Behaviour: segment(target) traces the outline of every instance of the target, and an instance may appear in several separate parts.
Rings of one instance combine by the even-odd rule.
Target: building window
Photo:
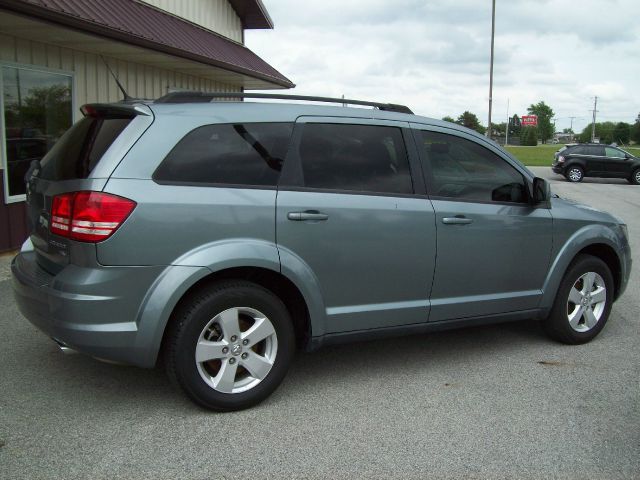
[[[73,76],[68,74],[11,65],[1,65],[2,103],[2,142],[5,198],[7,202],[20,201],[25,200],[25,184],[24,177],[33,160],[40,160],[53,145],[73,123],[72,98]]]

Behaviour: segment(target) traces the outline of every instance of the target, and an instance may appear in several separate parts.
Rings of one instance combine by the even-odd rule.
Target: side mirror
[[[544,179],[537,177],[533,179],[533,203],[537,205],[545,204],[548,209],[550,206],[551,193],[550,184]]]

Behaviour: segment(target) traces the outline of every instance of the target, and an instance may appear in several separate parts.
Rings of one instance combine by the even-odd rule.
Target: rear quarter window
[[[180,140],[158,167],[153,176],[154,180],[161,183],[178,184],[273,186],[277,184],[293,129],[293,123],[249,123],[245,124],[222,124],[202,126],[190,132]]]
[[[84,117],[67,131],[47,154],[42,158],[40,178],[56,181],[87,178],[106,151],[132,120],[131,118],[108,118]]]

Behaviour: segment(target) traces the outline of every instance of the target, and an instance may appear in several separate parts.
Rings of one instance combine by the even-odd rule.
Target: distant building
[[[83,103],[119,101],[122,95],[107,68],[106,62],[132,97],[152,99],[177,89],[192,90],[238,92],[247,89],[281,89],[295,86],[290,80],[244,46],[244,30],[249,29],[272,29],[273,23],[261,0],[104,0],[96,1],[60,0],[0,0],[0,150],[1,154],[0,175],[3,191],[0,197],[0,252],[19,247],[26,237],[24,174],[32,160],[41,158],[62,133],[81,116],[79,108]]]

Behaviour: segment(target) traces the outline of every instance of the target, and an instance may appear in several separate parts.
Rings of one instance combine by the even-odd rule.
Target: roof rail
[[[178,91],[166,94],[153,102],[156,103],[208,103],[215,99],[219,99],[230,98],[234,99],[245,98],[268,99],[294,100],[303,101],[335,103],[369,106],[385,111],[413,114],[413,113],[407,106],[395,104],[372,102],[358,100],[338,98],[307,96],[283,94],[248,93],[240,92],[235,93],[225,92]]]

